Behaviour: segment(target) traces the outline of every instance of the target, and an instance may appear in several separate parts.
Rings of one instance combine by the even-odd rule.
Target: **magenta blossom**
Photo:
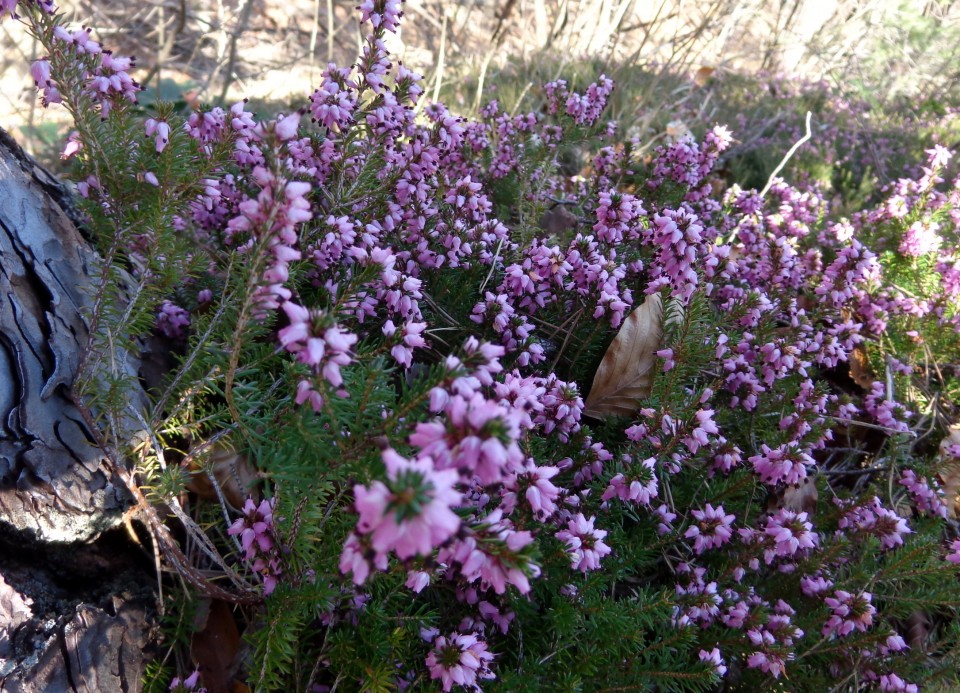
[[[359,515],[357,526],[358,533],[371,535],[371,544],[376,553],[383,554],[393,551],[401,559],[427,555],[453,535],[460,526],[460,517],[450,508],[461,503],[461,494],[453,488],[459,476],[455,470],[435,470],[431,458],[425,457],[407,460],[390,448],[382,453],[387,469],[387,484],[374,480],[369,489],[361,485],[354,486],[355,506]]]
[[[822,632],[823,636],[830,636],[845,637],[856,630],[864,632],[873,624],[873,616],[876,612],[876,608],[871,604],[872,595],[866,591],[857,596],[842,590],[835,590],[832,597],[826,597],[823,602],[832,610],[832,614],[823,627]]]
[[[733,534],[731,526],[735,518],[734,514],[726,514],[721,504],[714,508],[709,502],[702,510],[693,510],[692,514],[698,523],[690,526],[684,535],[687,538],[694,538],[694,552],[698,555],[711,548],[717,548],[728,542]]]
[[[263,578],[265,595],[271,594],[276,587],[282,571],[279,548],[277,544],[273,513],[275,499],[263,499],[258,506],[252,498],[248,498],[243,508],[244,516],[236,520],[227,531],[230,536],[240,536],[240,543],[247,561],[251,564],[251,568]]]
[[[487,643],[474,634],[455,633],[448,636],[437,636],[433,643],[434,647],[428,655],[426,661],[432,679],[440,679],[443,691],[449,691],[456,685],[479,691],[478,679],[488,680],[496,677],[488,668],[495,656],[487,650]]]
[[[594,518],[587,519],[580,512],[567,522],[567,528],[556,533],[556,538],[566,544],[573,569],[584,572],[599,569],[601,558],[611,553],[612,549],[602,541],[607,536],[607,530],[594,529]]]

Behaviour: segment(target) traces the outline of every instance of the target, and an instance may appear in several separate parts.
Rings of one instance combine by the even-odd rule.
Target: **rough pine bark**
[[[71,213],[70,194],[51,174],[31,160],[4,131],[0,129],[0,691],[139,691],[152,635],[155,575],[148,553],[118,528],[131,498],[102,453],[70,395],[87,339],[100,259],[80,233]],[[124,353],[116,355],[135,375],[138,362]],[[131,404],[141,405],[146,394],[139,390],[130,393]]]

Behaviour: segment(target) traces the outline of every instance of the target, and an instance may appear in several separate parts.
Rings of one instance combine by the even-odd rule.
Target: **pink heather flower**
[[[658,520],[657,533],[661,536],[667,534],[673,530],[672,522],[677,518],[676,513],[672,512],[667,504],[662,504],[653,510]]]
[[[156,324],[157,329],[169,338],[174,339],[181,340],[186,338],[187,330],[190,324],[190,316],[189,312],[168,300],[164,300],[157,315]]]
[[[700,447],[709,445],[710,441],[708,435],[719,435],[719,429],[713,419],[714,411],[711,409],[699,409],[695,415],[695,426],[682,441],[692,454],[696,454]]]
[[[61,160],[67,160],[82,149],[82,143],[78,131],[72,131],[69,135],[63,150],[60,156]]]
[[[179,677],[174,677],[169,686],[169,691],[179,691],[195,693],[206,693],[207,689],[203,687],[197,688],[200,673],[198,669],[182,681]]]
[[[517,443],[520,432],[520,416],[512,409],[486,398],[481,393],[475,393],[469,399],[458,395],[449,398],[444,406],[445,420],[418,424],[409,441],[435,460],[439,469],[459,469],[474,475],[484,485],[501,482],[508,473],[517,471],[522,465],[525,458]]]
[[[465,537],[454,541],[440,550],[437,556],[437,562],[453,566],[469,584],[479,580],[481,589],[492,589],[498,594],[503,594],[509,585],[514,585],[523,595],[530,591],[529,577],[539,577],[540,569],[530,558],[529,552],[523,550],[535,541],[530,531],[517,531],[509,520],[503,518],[503,508],[498,508],[477,522],[465,532]]]
[[[638,222],[646,213],[639,200],[629,193],[622,193],[615,190],[607,190],[600,193],[598,199],[599,203],[596,210],[597,221],[593,228],[594,233],[597,238],[612,245],[617,245],[625,238],[632,240],[639,238]]]
[[[399,342],[391,348],[391,354],[398,363],[406,368],[410,368],[412,364],[413,349],[425,347],[427,343],[421,334],[427,329],[427,322],[405,322],[399,331],[392,320],[387,320],[382,329],[384,335]]]
[[[432,679],[440,679],[443,691],[450,691],[454,685],[480,690],[477,684],[478,679],[489,680],[496,677],[488,668],[495,656],[488,651],[486,642],[480,639],[474,634],[463,634],[455,632],[448,636],[437,636],[433,643],[433,648],[426,658],[426,663]]]
[[[668,372],[674,368],[676,364],[674,360],[674,354],[673,349],[668,348],[656,352],[656,355],[665,361],[662,369],[664,373]]]
[[[699,555],[704,551],[713,548],[717,548],[728,542],[732,536],[731,526],[735,518],[734,514],[725,514],[722,504],[714,508],[709,502],[703,510],[693,510],[692,515],[699,523],[690,526],[684,535],[687,538],[695,538],[694,552]]]
[[[907,682],[895,673],[880,675],[879,684],[879,690],[886,692],[911,693],[919,693],[919,687],[915,684]]]
[[[37,86],[42,87],[51,83],[51,68],[48,60],[38,60],[31,64],[30,72]]]
[[[749,655],[747,659],[747,664],[749,668],[758,669],[773,676],[777,680],[785,671],[785,663],[783,658],[774,654],[757,651]]]
[[[567,522],[567,528],[556,533],[556,538],[566,544],[573,569],[584,572],[599,569],[601,558],[611,553],[611,548],[601,541],[607,536],[607,531],[594,528],[594,518],[586,519],[581,512]]]
[[[240,536],[240,543],[245,555],[245,559],[250,563],[253,570],[262,576],[264,583],[264,594],[269,595],[274,590],[282,571],[280,560],[279,548],[276,544],[273,511],[276,498],[264,499],[258,506],[249,496],[243,508],[244,516],[236,520],[227,531],[230,536]]]
[[[652,499],[658,496],[658,481],[655,471],[656,458],[650,457],[637,464],[631,465],[626,473],[618,473],[611,479],[601,498],[604,502],[615,498],[649,506]],[[630,457],[625,455],[623,460],[630,462]]]
[[[357,93],[346,84],[350,70],[339,68],[331,62],[324,74],[324,79],[321,87],[310,96],[310,112],[316,122],[333,131],[344,131],[353,121],[353,115],[357,102]]]
[[[704,650],[700,650],[699,655],[700,661],[708,663],[713,667],[718,676],[724,676],[727,670],[724,660],[721,655],[719,648],[715,647],[709,651]]]
[[[408,576],[405,582],[405,586],[415,593],[419,593],[430,584],[431,577],[430,573],[423,571],[412,571],[408,571]]]
[[[823,636],[831,636],[844,637],[857,630],[864,632],[872,625],[876,609],[871,605],[872,595],[866,591],[857,596],[842,590],[835,590],[833,596],[825,598],[824,602],[833,612],[821,631]]]
[[[918,257],[938,251],[942,244],[942,239],[938,234],[939,224],[929,221],[916,221],[904,233],[899,248],[901,253],[910,257]]]
[[[540,401],[544,410],[535,417],[534,422],[542,427],[544,433],[549,434],[557,430],[557,435],[560,440],[565,442],[569,439],[569,435],[580,430],[580,422],[584,404],[576,383],[563,381],[557,378],[553,373],[541,381],[546,391]]]
[[[524,465],[523,470],[509,476],[505,481],[506,492],[504,493],[502,506],[505,512],[512,513],[516,506],[518,495],[522,494],[537,519],[543,521],[558,511],[556,503],[561,491],[550,480],[560,472],[559,468],[555,466],[537,466],[532,459],[528,459]]]
[[[948,509],[937,489],[931,487],[927,480],[917,476],[913,470],[908,469],[903,471],[899,480],[899,484],[905,487],[909,492],[914,503],[921,514],[946,519],[948,515]]]
[[[762,482],[768,485],[774,485],[781,483],[790,485],[797,484],[807,476],[807,469],[814,465],[814,459],[801,449],[796,442],[792,441],[772,449],[765,444],[761,444],[761,454],[756,455],[749,458],[754,470]]]
[[[301,113],[295,112],[277,120],[275,127],[275,132],[278,138],[282,141],[293,139],[296,135],[301,117]]]
[[[956,564],[960,564],[960,539],[956,539],[950,543],[950,552],[946,556],[946,560],[952,563]]]
[[[357,342],[357,335],[343,331],[324,311],[312,311],[287,300],[282,306],[290,321],[290,325],[280,330],[278,334],[280,343],[287,351],[296,355],[298,361],[312,367],[315,373],[322,373],[323,377],[334,387],[340,387],[343,383],[340,367],[351,363],[350,348]]]
[[[251,176],[261,189],[256,198],[245,199],[236,206],[240,214],[228,220],[225,232],[227,243],[236,243],[241,239],[247,239],[238,249],[245,253],[259,241],[264,241],[272,260],[262,275],[262,282],[256,289],[257,311],[254,316],[261,320],[292,297],[291,291],[285,285],[289,275],[289,263],[301,257],[300,251],[294,247],[298,240],[296,225],[312,218],[311,205],[306,196],[312,189],[311,184],[303,181],[286,181],[260,165],[254,167]],[[279,199],[276,193],[281,190],[283,194]],[[214,186],[207,185],[207,190]]]
[[[675,627],[683,627],[692,623],[705,627],[714,622],[720,612],[719,607],[724,602],[718,591],[716,581],[706,581],[706,569],[701,566],[694,567],[684,562],[677,565],[677,572],[683,581],[675,585],[675,593],[678,599],[678,603],[674,608],[672,620]]]
[[[805,576],[801,578],[801,589],[804,595],[810,597],[817,597],[832,589],[834,582],[821,576]]]
[[[711,466],[711,473],[717,472],[728,473],[742,462],[742,451],[735,445],[728,442],[723,442],[717,449],[717,451],[713,458]]]
[[[681,209],[677,211],[663,209],[663,214],[654,214],[650,228],[644,230],[645,243],[657,247],[657,259],[652,265],[652,280],[645,289],[645,293],[650,294],[657,292],[662,286],[671,286],[671,296],[679,299],[685,304],[690,300],[699,282],[699,278],[695,269],[703,239],[701,234],[703,227],[697,216]]]
[[[812,531],[813,527],[807,519],[807,512],[798,513],[786,508],[782,508],[767,518],[764,534],[767,539],[767,547],[764,551],[764,560],[769,565],[776,557],[793,558],[797,553],[817,547],[819,537]]]
[[[155,138],[155,146],[157,153],[162,152],[169,142],[170,128],[165,121],[148,118],[145,123],[146,136]]]
[[[481,601],[478,605],[478,609],[484,620],[491,622],[504,634],[508,632],[510,624],[516,617],[515,611],[504,614],[494,605],[486,601]]]
[[[402,457],[391,448],[381,453],[387,469],[388,484],[378,481],[373,482],[369,489],[361,485],[354,486],[355,507],[359,515],[357,529],[360,534],[371,534],[371,545],[379,555],[393,551],[402,560],[416,555],[425,556],[452,536],[460,527],[460,517],[450,509],[462,502],[462,495],[452,487],[459,480],[456,470],[436,470],[428,457],[408,459]]]
[[[871,387],[871,391],[864,396],[863,400],[864,410],[873,417],[878,424],[900,432],[909,432],[909,426],[902,420],[908,417],[909,413],[897,402],[887,398],[884,384],[878,380]]]
[[[912,532],[908,525],[906,520],[893,511],[883,507],[880,499],[875,496],[863,505],[858,505],[843,514],[838,523],[838,534],[845,533],[849,535],[861,533],[875,536],[880,539],[882,549],[889,550],[903,545],[903,537]]]
[[[360,537],[352,532],[345,541],[339,561],[339,568],[342,574],[351,574],[354,584],[361,585],[365,582],[371,571],[371,564],[367,557],[373,555],[373,567],[384,572],[388,566],[388,554],[375,554],[369,545],[369,537]]]
[[[5,15],[8,15],[15,20],[19,17],[16,13],[16,8],[19,0],[0,0],[0,22],[4,19]]]

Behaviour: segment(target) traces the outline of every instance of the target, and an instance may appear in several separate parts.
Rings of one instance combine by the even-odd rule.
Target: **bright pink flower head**
[[[369,489],[361,485],[354,486],[355,504],[359,517],[357,525],[358,533],[371,535],[371,545],[378,555],[393,551],[401,559],[427,555],[453,535],[460,528],[460,517],[450,508],[461,503],[461,494],[452,487],[459,480],[456,470],[436,470],[428,457],[405,459],[390,448],[382,453],[387,469],[387,483],[374,481]]]
[[[831,636],[844,637],[855,631],[865,632],[873,623],[873,616],[876,612],[876,608],[871,604],[872,595],[866,591],[857,596],[842,590],[835,590],[833,596],[825,598],[824,602],[833,612],[821,631],[824,636]]]
[[[684,536],[688,538],[694,538],[694,552],[698,555],[709,549],[720,547],[731,539],[733,532],[731,528],[735,516],[731,514],[726,514],[722,505],[714,507],[709,503],[701,510],[693,510],[692,514],[698,523],[690,526]]]
[[[557,532],[556,538],[566,544],[573,569],[584,572],[599,569],[601,558],[611,553],[611,548],[602,541],[607,536],[607,530],[594,529],[594,518],[587,519],[581,512],[567,522],[567,529]]]
[[[817,546],[819,541],[817,534],[813,532],[813,526],[808,520],[807,512],[798,513],[786,508],[782,508],[767,518],[764,530],[765,540],[764,560],[768,564],[772,563],[775,558],[792,558]]]
[[[496,677],[488,668],[495,656],[488,651],[486,643],[474,634],[453,633],[449,636],[438,636],[434,641],[434,647],[428,655],[426,661],[432,679],[440,679],[443,691],[449,691],[456,685],[479,690],[478,679],[490,680]]]
[[[475,476],[483,485],[501,482],[508,473],[519,470],[525,458],[517,443],[520,433],[520,416],[510,408],[477,393],[468,399],[458,395],[449,398],[444,406],[445,420],[418,424],[409,442],[421,448],[423,453],[433,458],[440,469],[464,469],[471,477]]]

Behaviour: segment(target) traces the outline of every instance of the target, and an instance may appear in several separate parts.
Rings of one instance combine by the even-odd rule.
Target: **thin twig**
[[[771,187],[776,177],[782,170],[799,148],[801,146],[811,138],[811,121],[812,113],[807,110],[805,122],[805,135],[793,145],[771,174],[765,186],[759,193],[760,197],[764,197]]]

